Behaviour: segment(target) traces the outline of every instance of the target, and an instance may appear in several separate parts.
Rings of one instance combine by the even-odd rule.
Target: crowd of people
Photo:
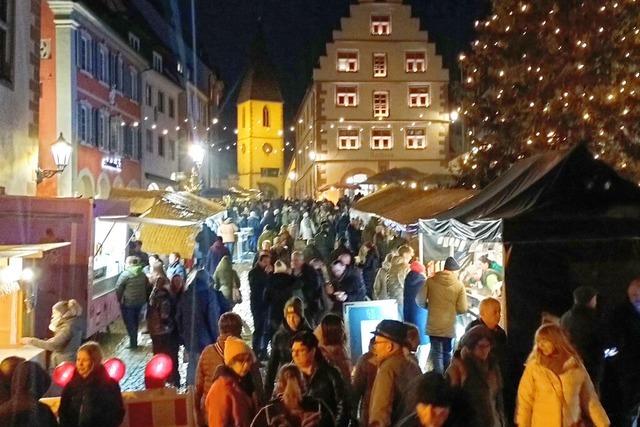
[[[627,302],[612,314],[617,326],[612,340],[605,340],[601,320],[596,315],[597,291],[583,286],[574,291],[575,306],[558,321],[543,321],[538,329],[517,390],[511,393],[506,384],[510,376],[507,335],[501,327],[501,301],[490,296],[480,302],[478,318],[466,326],[465,334],[456,338],[457,316],[469,312],[467,293],[459,275],[462,266],[452,257],[446,259],[441,272],[428,272],[403,236],[373,219],[367,223],[350,215],[347,198],[338,203],[303,201],[250,202],[230,207],[223,223],[209,236],[199,235],[193,268],[188,272],[179,253],[171,253],[164,264],[160,256],[143,254],[141,244],[135,246],[117,283],[117,295],[132,350],[138,348],[139,321],[144,315],[154,354],[167,354],[177,367],[181,347],[188,374],[182,383],[176,368],[167,382],[177,387],[184,383],[194,387],[198,426],[218,427],[283,426],[346,426],[505,427],[514,423],[519,427],[630,426],[640,398],[640,278],[630,283]],[[47,373],[38,365],[13,358],[0,364],[0,426],[119,426],[124,412],[118,384],[105,374],[98,345],[92,342],[81,344],[80,306],[73,300],[55,304],[50,328],[55,335],[46,341],[25,337],[24,342],[52,351],[52,364],[74,360],[77,368],[69,384],[63,389],[58,420],[38,400],[51,381]],[[370,338],[368,351],[352,364],[343,314],[345,302],[394,299],[399,307],[397,318],[381,320]],[[256,253],[248,275],[250,308],[253,321],[251,340],[243,332],[248,322],[232,310],[243,301],[240,280],[233,263],[237,231],[251,228],[244,251]],[[612,424],[600,401],[606,348],[618,351],[622,394]],[[501,270],[485,258],[486,272],[478,281],[489,283],[493,295]],[[417,352],[428,343],[430,348],[426,365],[421,362]]]

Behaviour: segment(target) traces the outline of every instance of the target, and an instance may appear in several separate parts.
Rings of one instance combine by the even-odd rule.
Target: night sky
[[[235,103],[242,76],[248,64],[248,52],[260,23],[264,31],[269,55],[277,71],[282,93],[285,100],[285,124],[289,125],[311,80],[311,73],[319,55],[323,54],[325,43],[329,41],[333,30],[339,28],[341,17],[348,16],[350,4],[357,1],[343,0],[195,0],[198,46],[209,64],[218,71],[225,84],[225,105],[220,117],[221,123],[228,126],[228,130],[222,134],[226,141],[234,141],[235,113]],[[474,36],[473,22],[486,16],[489,11],[490,0],[404,0],[413,7],[413,15],[421,20],[422,29],[428,31],[430,41],[436,43],[438,53],[443,56],[445,66],[450,69],[452,81],[460,74],[456,67],[456,58],[460,52],[467,49]],[[151,0],[166,8],[168,3],[177,3],[185,31],[190,40],[190,0]]]

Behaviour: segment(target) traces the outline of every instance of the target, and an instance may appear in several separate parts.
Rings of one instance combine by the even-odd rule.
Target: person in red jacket
[[[205,406],[208,416],[208,427],[249,427],[257,411],[257,397],[254,384],[249,374],[252,366],[255,361],[255,357],[250,347],[241,339],[234,337],[230,337],[225,341],[224,352],[224,359],[225,365],[220,366],[216,371],[215,378],[206,398]]]

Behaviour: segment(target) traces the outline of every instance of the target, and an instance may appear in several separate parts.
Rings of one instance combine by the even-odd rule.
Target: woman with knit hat
[[[218,368],[214,377],[214,381],[207,395],[205,406],[207,413],[209,427],[249,427],[257,411],[257,399],[253,382],[250,373],[252,366],[255,362],[255,357],[250,347],[241,339],[234,337],[230,337],[225,341],[224,352],[224,365]]]

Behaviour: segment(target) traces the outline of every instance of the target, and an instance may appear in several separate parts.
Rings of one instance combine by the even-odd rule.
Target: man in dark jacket
[[[41,366],[34,362],[26,361],[16,366],[11,383],[11,399],[0,405],[0,426],[13,427],[57,427],[58,423],[50,408],[39,400],[51,385],[51,378]]]
[[[319,322],[323,314],[322,287],[320,286],[315,269],[306,263],[303,254],[298,251],[294,251],[291,256],[291,261],[292,275],[297,286],[301,288],[304,297],[305,317],[314,328]]]
[[[373,386],[369,410],[369,427],[384,427],[394,425],[410,413],[413,408],[408,408],[405,400],[411,384],[414,379],[421,375],[421,371],[416,363],[405,356],[403,348],[407,341],[407,328],[403,322],[392,320],[383,320],[378,325],[374,333],[375,339],[373,346],[373,351],[379,366]]]
[[[221,293],[209,286],[209,276],[205,270],[193,270],[187,280],[187,288],[178,302],[176,309],[176,322],[180,335],[185,347],[185,355],[188,361],[187,376],[187,385],[193,385],[198,360],[203,349],[208,345],[216,341],[219,332],[217,326],[219,317],[224,313],[231,310],[231,306]]]
[[[350,222],[347,228],[346,232],[350,250],[355,254],[359,252],[362,239],[362,232],[360,228],[359,220],[354,218]]]
[[[129,256],[126,260],[126,269],[121,273],[116,282],[116,290],[117,298],[120,304],[122,316],[129,338],[130,343],[129,348],[133,349],[137,349],[137,337],[141,312],[150,295],[151,289],[147,276],[143,272],[143,267],[140,263],[140,259],[134,256]]]
[[[268,396],[272,394],[277,373],[281,366],[292,361],[291,347],[292,339],[298,332],[305,331],[312,331],[304,317],[303,304],[299,298],[293,297],[285,304],[284,313],[284,319],[278,330],[273,334],[271,349],[271,354],[267,366],[265,385],[265,389]]]
[[[311,331],[306,331],[296,334],[293,338],[291,352],[293,361],[303,374],[307,384],[307,395],[325,402],[334,415],[337,427],[347,427],[350,422],[350,408],[347,387],[339,371],[328,363],[322,355],[317,338]]]
[[[217,267],[219,263],[224,256],[230,256],[228,249],[223,245],[222,238],[218,236],[213,244],[209,250],[207,256],[205,263],[205,268],[210,277],[214,274]]]
[[[350,223],[350,219],[348,210],[344,209],[341,214],[336,220],[336,224],[335,228],[336,232],[336,237],[339,238],[346,237],[346,232],[348,227]]]
[[[326,221],[320,224],[320,230],[314,237],[315,242],[315,246],[320,254],[321,258],[324,262],[329,262],[329,258],[334,248],[334,242],[335,238],[334,234],[331,230],[331,225]]]
[[[269,277],[272,271],[271,260],[269,254],[265,253],[261,253],[254,268],[250,270],[248,275],[250,290],[250,308],[254,324],[254,330],[252,340],[253,351],[259,359],[265,359],[267,352],[267,343],[268,339],[265,335],[265,329],[267,325],[268,310],[264,303],[264,296],[266,288],[269,283]]]
[[[574,303],[573,307],[561,317],[561,325],[567,332],[572,342],[580,355],[594,385],[598,391],[601,377],[604,359],[604,352],[605,346],[602,333],[599,333],[602,324],[597,314],[597,292],[594,288],[587,286],[582,286],[575,289],[573,293]]]
[[[334,278],[332,295],[335,302],[333,310],[338,315],[342,316],[342,306],[344,302],[352,302],[365,301],[366,297],[366,287],[363,280],[361,271],[356,267],[349,267],[340,261],[334,261],[331,265],[331,271]]]

